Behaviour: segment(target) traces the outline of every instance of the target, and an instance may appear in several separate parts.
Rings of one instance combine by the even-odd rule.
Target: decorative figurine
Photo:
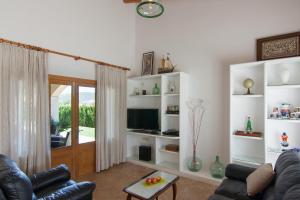
[[[290,115],[290,119],[296,120],[300,120],[300,107],[295,107],[293,111]]]
[[[281,116],[283,119],[289,119],[290,117],[290,104],[284,103],[282,103],[281,106],[280,110]]]
[[[251,95],[252,94],[250,90],[254,85],[254,81],[251,79],[250,78],[246,79],[243,83],[243,86],[247,89],[247,93],[244,95]]]
[[[280,112],[278,107],[274,107],[271,114],[270,113],[270,118],[274,119],[278,119],[281,118],[281,112]]]
[[[157,83],[155,83],[155,85],[152,91],[152,94],[157,95],[161,94],[160,93],[160,90]]]
[[[247,120],[246,127],[246,131],[244,132],[248,133],[252,133],[252,125],[251,118],[249,115]]]
[[[286,132],[283,132],[282,136],[281,134],[281,145],[283,148],[287,148],[289,146],[288,139],[288,134],[287,136]]]

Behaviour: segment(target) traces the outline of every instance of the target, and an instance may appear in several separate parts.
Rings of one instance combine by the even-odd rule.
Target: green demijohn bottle
[[[152,91],[152,94],[157,95],[161,94],[160,93],[160,88],[159,88],[157,83],[155,83],[155,85]]]
[[[221,179],[225,176],[225,169],[224,165],[220,162],[219,156],[217,154],[216,159],[212,164],[210,168],[210,172],[212,177],[216,178]]]

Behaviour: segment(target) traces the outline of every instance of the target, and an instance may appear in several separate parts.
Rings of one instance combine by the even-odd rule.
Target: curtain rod
[[[29,49],[39,51],[43,51],[43,52],[55,54],[67,57],[70,57],[77,61],[80,60],[82,60],[95,63],[101,65],[105,66],[119,69],[123,70],[130,71],[130,69],[125,67],[120,66],[107,63],[103,62],[104,61],[99,61],[87,58],[74,55],[66,53],[56,51],[40,47],[26,44],[13,41],[1,38],[0,39],[0,43],[6,43]]]

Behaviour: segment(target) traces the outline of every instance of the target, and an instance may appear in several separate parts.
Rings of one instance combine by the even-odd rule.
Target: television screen
[[[127,128],[132,129],[136,129],[153,130],[157,130],[159,129],[158,120],[158,114],[159,110],[157,109],[128,109],[127,112]]]

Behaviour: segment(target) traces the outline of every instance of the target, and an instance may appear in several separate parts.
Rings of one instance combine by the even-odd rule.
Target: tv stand
[[[162,131],[156,130],[130,130],[133,132],[146,134],[159,135],[161,132]]]

